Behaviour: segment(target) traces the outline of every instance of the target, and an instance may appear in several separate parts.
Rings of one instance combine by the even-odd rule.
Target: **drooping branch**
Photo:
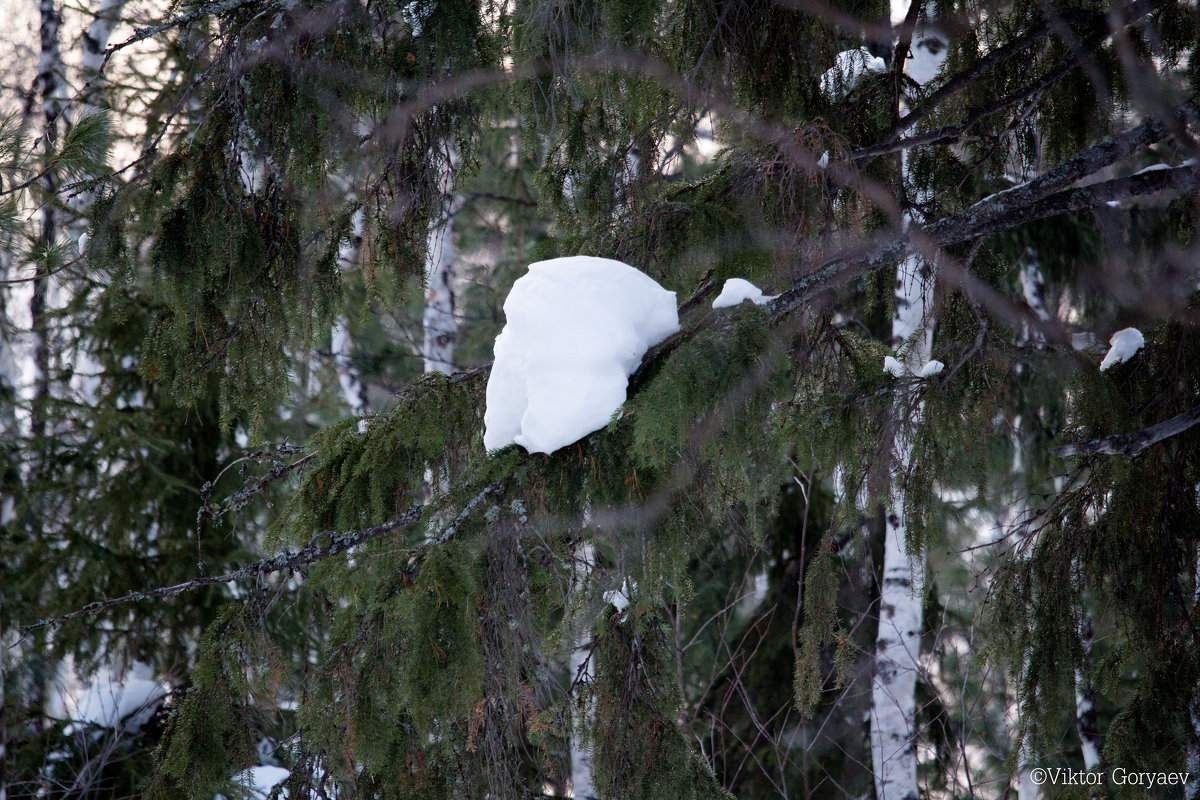
[[[1190,166],[1156,170],[1076,188],[1060,188],[1164,136],[1161,125],[1152,120],[1108,142],[1097,145],[1037,179],[985,198],[963,212],[900,238],[877,242],[855,252],[832,259],[770,303],[775,319],[791,313],[813,297],[878,268],[890,267],[921,245],[943,247],[1006,230],[1058,214],[1095,207],[1107,201],[1145,195],[1168,189],[1194,191],[1200,184],[1200,168]],[[348,533],[322,532],[304,549],[262,560],[222,576],[202,577],[176,585],[100,601],[73,612],[22,626],[23,634],[131,602],[167,597],[213,585],[258,577],[328,559],[358,545],[415,525],[420,519],[425,506],[414,506],[402,515],[379,526]],[[1200,407],[1143,431],[1064,446],[1054,451],[1061,457],[1092,454],[1136,455],[1151,445],[1182,432],[1200,422]],[[451,381],[470,380],[487,374],[490,363],[449,377]],[[649,355],[661,356],[681,340],[678,334],[655,347]],[[487,494],[498,490],[494,484],[470,502],[462,514],[469,514]],[[1198,107],[1194,99],[1181,107],[1181,113],[1194,117]],[[462,515],[434,543],[444,542],[461,523]]]
[[[357,546],[414,526],[420,521],[426,506],[417,504],[395,518],[379,525],[353,532],[324,531],[318,534],[303,548],[295,553],[287,551],[279,555],[252,563],[232,572],[218,576],[203,576],[178,584],[99,601],[63,615],[38,621],[21,627],[22,637],[40,628],[57,626],[70,620],[100,612],[116,606],[139,601],[169,597],[214,585],[261,577],[288,569],[294,569],[322,561],[345,552]],[[502,487],[501,481],[497,481],[487,486],[470,500],[450,524],[436,537],[413,549],[411,559],[418,563],[431,547],[443,545],[452,538],[471,513],[489,496],[499,493]],[[419,566],[412,570],[413,575],[419,570]]]
[[[1152,445],[1182,433],[1200,423],[1200,405],[1163,422],[1134,433],[1120,434],[1062,446],[1054,449],[1055,455],[1064,458],[1079,455],[1122,455],[1131,457],[1139,454]]]
[[[22,636],[40,628],[56,626],[76,618],[97,613],[119,605],[135,602],[173,596],[214,585],[261,577],[281,571],[305,566],[345,552],[354,547],[413,526],[420,520],[425,507],[418,504],[392,520],[370,528],[346,533],[327,531],[320,533],[306,546],[295,553],[287,551],[277,556],[252,563],[232,572],[218,576],[203,576],[182,583],[95,602],[73,612],[39,621],[22,627]]]

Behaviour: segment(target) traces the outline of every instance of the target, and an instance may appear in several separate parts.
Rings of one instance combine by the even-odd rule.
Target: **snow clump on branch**
[[[484,445],[490,451],[515,443],[532,453],[549,454],[605,426],[626,400],[627,382],[648,349],[679,330],[675,293],[666,290],[650,277],[623,262],[588,256],[576,256],[531,263],[528,273],[516,281],[504,304],[506,325],[495,341],[493,364],[486,391]]]
[[[842,51],[836,56],[834,66],[824,72],[820,80],[820,92],[831,99],[836,100],[853,90],[866,72],[881,73],[888,69],[884,59],[874,56],[866,46],[855,49]]]
[[[756,286],[750,282],[740,278],[730,278],[724,283],[721,293],[713,302],[712,308],[716,309],[735,306],[747,300],[759,305],[764,305],[776,297],[766,295]]]
[[[1100,371],[1106,371],[1111,367],[1125,362],[1132,358],[1144,345],[1144,336],[1137,328],[1126,328],[1114,333],[1109,341],[1110,348],[1099,367]]]

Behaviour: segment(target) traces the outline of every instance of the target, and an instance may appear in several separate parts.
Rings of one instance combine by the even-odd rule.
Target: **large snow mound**
[[[1137,328],[1126,328],[1114,333],[1110,339],[1110,348],[1099,367],[1100,371],[1105,371],[1111,367],[1129,360],[1144,346],[1144,336]]]
[[[666,290],[647,275],[620,261],[587,256],[576,256],[531,263],[527,274],[517,280],[504,303],[506,325],[495,341],[493,363],[486,394],[484,445],[490,451],[515,443],[532,453],[551,453],[605,426],[626,399],[627,381],[649,348],[679,330],[675,293]]]

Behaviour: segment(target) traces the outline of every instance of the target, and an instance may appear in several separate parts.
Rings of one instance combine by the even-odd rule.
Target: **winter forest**
[[[279,800],[590,798],[601,800],[1200,798],[1200,5],[1190,0],[745,0],[2,0],[0,81],[0,798]]]

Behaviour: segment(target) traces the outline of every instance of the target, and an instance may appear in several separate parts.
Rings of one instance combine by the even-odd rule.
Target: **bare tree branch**
[[[931,131],[904,137],[904,132],[929,113],[948,97],[960,91],[997,64],[1023,53],[1051,32],[1047,22],[984,57],[967,69],[955,75],[941,87],[921,106],[898,120],[878,144],[859,149],[850,154],[855,160],[869,158],[916,146],[955,143],[964,133],[982,119],[1009,108],[1054,86],[1091,57],[1094,50],[1113,34],[1105,16],[1097,15],[1091,19],[1090,32],[1073,52],[1050,71],[1015,91],[986,105],[972,108],[960,122]],[[1138,0],[1122,10],[1119,18],[1122,26],[1131,24],[1166,5],[1165,0]]]
[[[985,198],[964,211],[901,237],[878,238],[865,247],[841,252],[770,303],[775,317],[790,313],[813,297],[849,280],[895,264],[913,249],[929,250],[1012,229],[1021,225],[1060,214],[1096,207],[1107,202],[1151,194],[1168,189],[1194,191],[1200,184],[1200,170],[1195,165],[1158,170],[1055,192],[1047,192],[1067,181],[1053,171],[1026,184]]]
[[[1200,405],[1163,422],[1134,433],[1113,435],[1084,442],[1068,444],[1054,449],[1055,455],[1064,458],[1079,455],[1122,455],[1131,457],[1139,454],[1152,445],[1171,437],[1181,434],[1200,423]]]

